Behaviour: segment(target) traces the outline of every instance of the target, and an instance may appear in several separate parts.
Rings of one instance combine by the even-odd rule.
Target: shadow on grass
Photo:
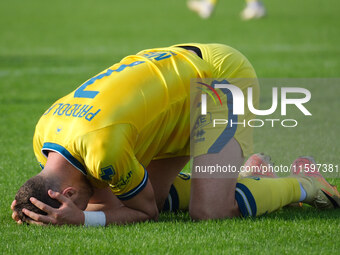
[[[329,220],[340,220],[340,209],[332,210],[318,210],[314,208],[310,207],[287,207],[275,212],[265,215],[259,217],[249,218],[243,218],[223,219],[215,220],[201,221],[201,223],[206,222],[211,222],[232,221],[233,223],[249,221],[253,222],[267,220],[272,221],[270,220],[288,221]],[[191,224],[198,223],[192,221],[190,217],[188,212],[179,212],[175,213],[169,212],[160,212],[158,223],[178,223]],[[0,215],[0,222],[2,226],[7,225],[10,221],[13,225],[17,224],[10,218],[10,215]],[[150,222],[146,222],[142,223],[138,223],[118,227],[124,227],[136,225],[142,225],[152,223]],[[29,227],[29,225],[25,225],[25,227]],[[33,227],[39,227],[38,225]],[[158,222],[153,222],[156,224]]]
[[[288,207],[284,208],[281,210],[274,213],[262,216],[261,218],[280,219],[288,221],[291,220],[299,220],[318,219],[322,220],[323,219],[340,219],[340,209],[328,210],[319,210],[312,207],[302,206],[304,207]]]
[[[319,210],[312,207],[306,206],[301,207],[286,207],[278,211],[258,217],[254,218],[249,218],[243,219],[245,218],[232,219],[235,220],[239,220],[241,221],[246,220],[250,220],[255,221],[265,219],[271,219],[287,221],[296,220],[309,220],[317,219],[321,220],[323,219],[327,220],[340,219],[340,209],[330,210]],[[180,212],[176,213],[165,212],[161,213],[158,222],[186,222],[184,223],[192,222],[188,212]]]

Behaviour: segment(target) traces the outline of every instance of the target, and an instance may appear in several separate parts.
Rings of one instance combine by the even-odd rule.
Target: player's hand
[[[12,215],[12,219],[18,223],[18,224],[22,224],[22,221],[19,219],[18,214],[14,209],[14,208],[16,204],[16,200],[13,200],[12,204],[11,205],[11,210],[13,211]]]
[[[51,198],[58,200],[62,205],[58,208],[54,208],[40,201],[33,197],[30,198],[30,202],[43,211],[47,213],[47,215],[38,214],[24,208],[23,213],[30,217],[34,221],[29,221],[30,224],[43,225],[53,224],[54,225],[62,225],[66,224],[71,225],[80,225],[84,224],[84,215],[83,211],[78,208],[73,202],[73,201],[60,193],[49,190],[48,193]]]

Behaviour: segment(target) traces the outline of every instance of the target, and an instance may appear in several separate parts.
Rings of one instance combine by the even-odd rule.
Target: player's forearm
[[[145,213],[147,212],[140,211],[126,207],[127,206],[122,206],[113,210],[104,210],[104,212],[106,216],[106,225],[114,224],[119,225],[127,224],[131,223],[142,222],[150,220],[155,220],[155,222],[158,218],[158,210],[154,210],[153,212]]]
[[[119,225],[137,222],[141,222],[149,220],[157,220],[158,216],[158,213],[152,212],[148,213],[129,208],[125,206],[121,203],[109,204],[94,204],[92,203],[87,205],[86,211],[102,211],[105,213],[106,219],[106,225],[115,224]]]
[[[123,206],[122,203],[117,204],[99,203],[89,203],[87,206],[86,211],[113,211]]]
[[[95,191],[95,196],[91,199],[85,211],[102,211],[105,213],[106,221],[105,225],[118,224],[118,225],[145,221],[150,220],[158,220],[158,210],[154,196],[153,190],[150,182],[148,180],[146,187],[138,194],[134,197],[128,200],[121,201],[114,195],[110,189],[103,189]]]

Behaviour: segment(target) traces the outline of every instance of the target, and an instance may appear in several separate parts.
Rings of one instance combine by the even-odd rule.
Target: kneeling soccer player
[[[243,122],[251,118],[252,114],[247,109],[244,115],[233,115],[232,95],[228,89],[218,88],[218,84],[232,84],[247,95],[248,88],[252,88],[254,107],[258,105],[259,91],[255,71],[247,59],[233,48],[219,44],[203,44],[191,43],[147,50],[127,57],[87,81],[75,90],[51,105],[41,117],[36,127],[33,144],[35,154],[43,170],[21,187],[12,205],[14,221],[41,224],[105,225],[112,224],[122,224],[157,219],[159,210],[163,208],[172,184],[176,185],[176,176],[189,160],[191,151],[194,166],[227,165],[239,169],[244,159],[252,150],[252,128],[240,125],[213,127],[210,120],[227,116],[229,122]],[[193,171],[189,209],[190,216],[195,220],[254,215],[268,211],[265,207],[258,209],[261,201],[283,201],[281,206],[300,200],[301,188],[296,178],[285,180],[278,179],[251,183],[237,183],[238,175],[238,171],[214,178]],[[192,78],[195,90],[218,93],[220,105],[208,101],[205,114],[199,114],[203,106],[194,99],[190,100],[190,82]],[[280,186],[280,192],[271,194],[262,190],[275,189]]]

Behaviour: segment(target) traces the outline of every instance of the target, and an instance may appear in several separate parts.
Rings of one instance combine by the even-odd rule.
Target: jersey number
[[[91,85],[92,84],[88,84],[86,83],[81,86],[75,91],[74,96],[76,98],[91,98],[93,99],[99,92],[100,91],[95,91],[85,90],[87,86]]]
[[[100,92],[98,91],[85,90],[87,86],[93,84],[96,80],[100,80],[104,77],[109,76],[114,72],[120,72],[127,68],[128,67],[132,67],[146,62],[144,61],[135,61],[129,64],[124,64],[120,65],[117,69],[108,69],[103,73],[91,78],[77,89],[74,94],[74,98],[89,98],[93,99]],[[144,54],[145,57],[150,59],[154,59],[158,61],[169,58],[170,57],[176,55],[176,54],[170,51],[168,52],[153,52]]]

